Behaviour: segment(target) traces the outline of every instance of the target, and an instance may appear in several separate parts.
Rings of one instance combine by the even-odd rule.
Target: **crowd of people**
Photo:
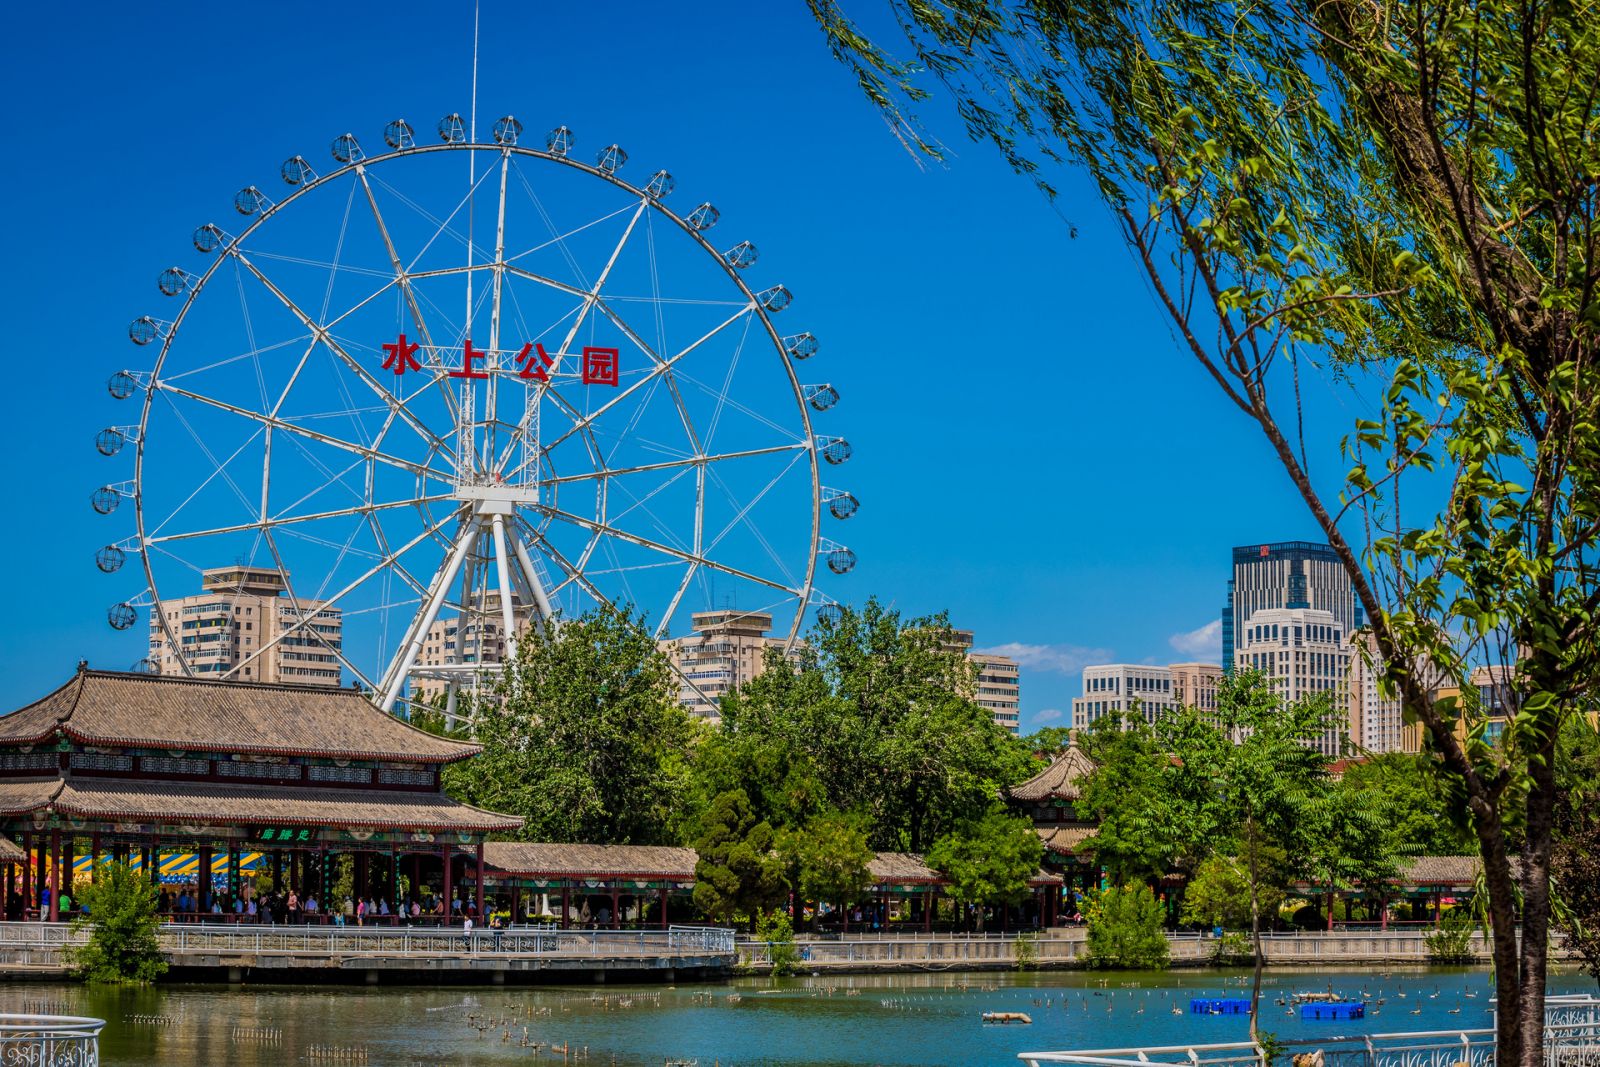
[[[454,898],[447,913],[443,899],[430,895],[395,903],[385,898],[346,895],[327,900],[313,890],[302,894],[292,889],[258,894],[248,885],[238,894],[223,892],[204,893],[195,883],[162,889],[158,901],[158,912],[169,921],[260,923],[284,925],[327,924],[342,926],[442,924],[447,914],[454,923],[478,917],[474,900]]]

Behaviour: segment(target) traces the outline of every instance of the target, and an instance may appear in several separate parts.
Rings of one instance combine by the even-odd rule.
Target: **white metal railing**
[[[1493,1067],[1495,1060],[1495,1032],[1492,1028],[1468,1030],[1381,1034],[1285,1042],[1273,1063],[1292,1063],[1297,1053],[1316,1052],[1324,1067]],[[1078,1067],[1156,1067],[1181,1064],[1185,1067],[1264,1067],[1263,1052],[1249,1041],[1227,1043],[1020,1053],[1019,1058],[1032,1067],[1048,1064],[1069,1064]],[[1550,1024],[1545,1029],[1543,1061],[1547,1067],[1595,1067],[1600,1064],[1600,1023],[1592,1021]]]
[[[677,925],[655,930],[562,929],[554,925],[514,925],[499,931],[477,928],[469,935],[461,927],[396,927],[283,926],[185,923],[162,925],[158,935],[162,948],[172,956],[209,952],[341,956],[403,956],[518,955],[596,957],[660,957],[692,954],[731,955],[735,952],[733,929]],[[85,941],[88,932],[63,923],[0,923],[0,948],[57,948]]]
[[[103,1020],[93,1018],[44,1015],[0,1014],[0,1064],[33,1067],[99,1067],[98,1036],[105,1025]]]

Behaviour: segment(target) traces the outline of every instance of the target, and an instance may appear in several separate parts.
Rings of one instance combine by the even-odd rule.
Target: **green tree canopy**
[[[775,833],[768,822],[757,819],[744,792],[736,790],[718,795],[704,814],[702,834],[695,844],[698,855],[695,871],[694,904],[705,913],[727,923],[747,915],[753,923],[760,914],[781,905],[788,891],[783,861],[775,849]]]
[[[949,896],[961,902],[983,906],[1009,906],[1022,902],[1029,894],[1029,881],[1037,875],[1043,858],[1043,844],[1028,819],[1012,815],[996,804],[981,818],[967,823],[936,841],[925,857],[926,863],[949,879]]]
[[[696,763],[703,797],[736,788],[744,791],[760,816],[782,826],[799,826],[830,808],[860,817],[869,828],[869,845],[882,850],[921,851],[962,822],[980,816],[1002,787],[1027,778],[1034,769],[1027,750],[974,701],[976,677],[943,616],[907,620],[873,599],[860,609],[847,607],[819,619],[793,663],[770,650],[766,671],[722,701],[722,726],[703,746]]]
[[[1141,715],[1113,712],[1101,717],[1081,736],[1081,745],[1097,767],[1083,782],[1076,810],[1080,816],[1097,822],[1096,832],[1085,842],[1114,884],[1153,880],[1190,865],[1204,854],[1209,826],[1178,805],[1168,783],[1172,755]]]
[[[689,751],[697,727],[677,704],[670,666],[640,621],[626,610],[604,604],[588,614],[524,634],[515,662],[509,665],[496,698],[469,709],[464,730],[483,747],[482,755],[447,767],[443,782],[453,795],[469,803],[525,818],[520,839],[537,841],[651,844],[680,842],[674,816],[687,789]]]
[[[866,834],[850,820],[833,812],[812,817],[803,827],[784,830],[779,834],[778,847],[790,866],[790,881],[798,893],[801,901],[823,901],[847,906],[860,899],[872,881],[869,866],[875,855],[868,846]]]
[[[1264,872],[1253,887],[1247,863],[1237,856],[1221,854],[1212,855],[1200,863],[1184,892],[1182,916],[1185,922],[1235,929],[1249,929],[1258,907],[1261,914],[1275,915],[1286,896],[1287,866],[1283,850],[1263,845],[1258,858],[1260,871]],[[1257,898],[1252,902],[1252,887]]]
[[[1339,793],[1345,798],[1366,797],[1375,799],[1387,824],[1393,828],[1397,852],[1406,855],[1452,855],[1475,852],[1469,830],[1459,821],[1450,817],[1452,810],[1437,759],[1425,754],[1391,752],[1352,764],[1345,770],[1339,785]]]

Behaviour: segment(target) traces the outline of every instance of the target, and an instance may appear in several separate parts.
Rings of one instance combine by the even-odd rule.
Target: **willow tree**
[[[835,0],[807,0],[830,46],[913,151],[939,154],[915,111],[936,94],[953,100],[968,130],[1052,196],[1069,168],[1085,173],[1114,217],[1185,351],[1215,383],[1219,403],[1256,423],[1350,576],[1371,630],[1385,687],[1425,729],[1483,859],[1493,931],[1499,1063],[1539,1062],[1551,911],[1549,867],[1559,786],[1556,741],[1563,721],[1593,705],[1597,675],[1595,550],[1600,531],[1596,174],[1600,174],[1600,11],[1593,0],[1266,0],[1249,6],[1200,0],[892,0],[856,7],[884,24],[888,39],[846,17]],[[1375,395],[1345,441],[1342,458],[1309,455],[1300,423],[1300,383],[1312,374],[1356,383],[1350,404]],[[1474,666],[1499,667],[1509,722],[1498,745],[1484,744],[1482,707],[1432,698],[1441,683],[1470,691]],[[1515,933],[1519,895],[1524,936]]]

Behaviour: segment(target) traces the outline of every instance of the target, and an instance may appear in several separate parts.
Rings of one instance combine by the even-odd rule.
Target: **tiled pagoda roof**
[[[508,874],[531,877],[610,877],[617,876],[685,880],[694,879],[697,854],[692,848],[659,846],[571,844],[515,842],[486,842],[485,861],[492,868]]]
[[[1075,801],[1079,799],[1082,780],[1096,769],[1096,763],[1074,745],[1069,747],[1054,759],[1047,768],[1028,780],[1007,790],[1007,795],[1016,801],[1038,801],[1048,799]]]
[[[438,764],[452,762],[476,754],[481,747],[428,734],[384,712],[354,689],[230,682],[82,669],[65,685],[36,702],[0,718],[0,746],[45,743],[61,733],[78,744],[191,751],[214,751]]]
[[[287,825],[350,828],[484,833],[517,829],[522,820],[462,804],[441,793],[149,781],[43,778],[20,781],[0,781],[0,815],[15,816],[46,808],[71,818],[192,825]]]

